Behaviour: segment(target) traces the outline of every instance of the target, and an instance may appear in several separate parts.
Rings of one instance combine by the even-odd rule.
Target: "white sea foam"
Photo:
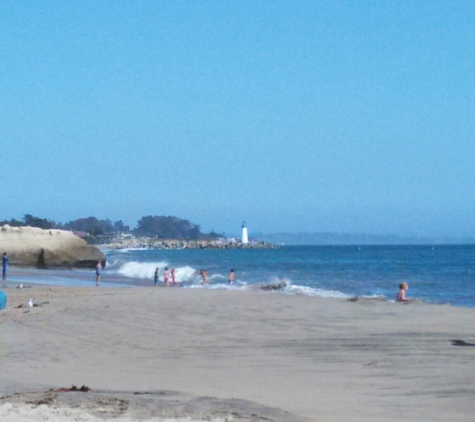
[[[214,290],[247,290],[246,285],[242,284],[233,284],[231,285],[227,283],[214,283],[202,285],[200,280],[200,282],[198,283],[193,283],[186,287],[195,289],[204,288]]]
[[[366,299],[377,299],[379,300],[384,299],[390,301],[392,301],[385,296],[386,295],[378,294],[374,294],[370,295],[365,295],[359,296]]]
[[[142,251],[149,250],[149,248],[146,248],[142,247],[140,248],[127,248],[117,249],[113,250],[116,252],[123,253],[134,251]]]
[[[190,288],[204,288],[216,290],[252,290],[261,289],[271,292],[282,293],[292,295],[301,295],[318,297],[339,298],[351,298],[352,296],[339,291],[313,288],[311,287],[299,285],[293,285],[291,281],[287,278],[283,279],[273,278],[271,282],[258,284],[249,284],[240,280],[238,280],[230,286],[228,283],[216,282],[226,278],[220,274],[216,274],[208,278],[209,283],[204,285],[201,284],[201,278],[195,277],[195,282],[188,286]],[[285,284],[285,288],[280,286]],[[276,286],[273,288],[270,286]]]
[[[153,279],[156,268],[159,268],[159,272],[160,278],[162,278],[165,267],[169,267],[170,272],[172,268],[168,262],[164,261],[158,262],[129,262],[121,265],[117,272],[122,275],[129,278]],[[183,267],[176,267],[176,278],[177,282],[187,282],[195,276],[196,270],[188,265]]]
[[[302,295],[318,297],[339,298],[350,298],[351,296],[335,290],[328,290],[319,288],[315,288],[296,284],[293,284],[292,280],[286,278],[282,280],[277,280],[272,283],[280,283],[284,282],[286,285],[282,290],[283,293],[295,295]]]
[[[209,281],[220,281],[225,279],[226,277],[224,275],[217,273],[218,274],[214,274],[209,277],[208,278]]]
[[[110,259],[111,260],[107,260],[105,269],[109,270],[113,270],[116,268],[118,268],[123,265],[124,261],[123,260],[115,259],[114,260]]]
[[[149,279],[153,279],[156,268],[160,268],[160,273],[162,273],[164,267],[168,266],[167,262],[162,261],[162,262],[149,263],[131,262],[125,263],[116,271],[120,274],[126,277],[133,278]]]
[[[16,404],[6,403],[0,406],[0,420],[3,422],[34,422],[38,421],[61,422],[102,422],[106,421],[123,422],[136,422],[140,420],[135,417],[124,415],[105,419],[101,416],[96,416],[81,408],[77,408],[62,406],[56,406],[24,404]],[[146,420],[149,422],[204,422],[204,419],[196,419],[188,417],[152,417]],[[220,422],[224,422],[229,419],[217,418],[206,418],[205,421]]]
[[[176,270],[176,278],[177,282],[187,282],[191,280],[195,275],[197,271],[193,268],[189,266],[184,266],[186,267],[177,267]]]
[[[283,289],[283,293],[292,294],[321,297],[338,298],[349,298],[352,296],[338,291],[332,290],[318,289],[305,286],[295,285],[290,285]]]

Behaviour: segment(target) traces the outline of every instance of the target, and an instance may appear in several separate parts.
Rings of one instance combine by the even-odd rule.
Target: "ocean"
[[[163,271],[165,267],[177,269],[178,288],[196,288],[242,290],[255,289],[285,282],[286,287],[280,290],[272,290],[272,293],[344,298],[362,297],[393,301],[398,291],[398,284],[406,281],[409,285],[407,297],[434,304],[450,303],[455,306],[475,307],[475,245],[366,246],[283,246],[276,249],[214,250],[187,249],[179,250],[150,250],[146,249],[106,250],[107,264],[102,276],[102,285],[119,287],[138,286],[153,286],[153,276],[156,268],[160,268],[160,285],[163,285]],[[13,268],[8,282],[28,284],[35,283],[56,285],[91,286],[95,284],[94,270],[38,270]],[[202,287],[199,269],[207,270],[209,284]],[[231,268],[235,270],[235,285],[228,285],[228,275]]]

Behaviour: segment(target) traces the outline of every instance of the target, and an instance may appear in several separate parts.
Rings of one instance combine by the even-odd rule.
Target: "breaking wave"
[[[217,290],[221,289],[226,290],[259,290],[271,292],[278,292],[290,295],[300,295],[333,298],[351,298],[352,296],[336,290],[318,288],[295,284],[288,278],[279,279],[275,277],[266,282],[261,282],[254,280],[245,280],[237,279],[231,286],[227,281],[227,275],[215,273],[208,276],[208,284],[202,285],[199,270],[189,266],[174,267],[176,268],[176,280],[182,287],[189,288],[210,289]],[[153,280],[156,267],[159,268],[159,280],[163,282],[163,272],[166,266],[170,270],[173,268],[168,261],[146,262],[125,262],[119,260],[110,263],[109,268],[122,276],[133,279]]]
[[[148,279],[153,280],[156,268],[159,268],[159,278],[163,280],[163,272],[166,267],[168,267],[170,271],[172,268],[167,261],[162,261],[158,262],[145,263],[137,262],[128,262],[121,265],[116,272],[121,275],[130,278]],[[177,282],[185,282],[190,280],[196,274],[196,270],[188,266],[174,268],[176,269],[176,276]]]

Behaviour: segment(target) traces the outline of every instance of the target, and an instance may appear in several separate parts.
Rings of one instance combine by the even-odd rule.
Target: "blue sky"
[[[133,227],[143,215],[175,215],[201,225],[203,229],[236,234],[245,219],[251,232],[338,232],[434,236],[475,236],[475,107],[475,2],[466,1],[277,1],[68,1],[11,1],[0,4],[0,168],[2,187],[0,219],[20,218],[26,213],[63,222],[89,216],[122,220]]]

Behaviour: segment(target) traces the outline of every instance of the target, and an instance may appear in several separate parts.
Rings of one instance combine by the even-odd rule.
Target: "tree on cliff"
[[[56,225],[54,221],[36,217],[30,214],[26,214],[23,219],[25,225],[33,227],[38,227],[44,229],[50,229],[55,227]]]
[[[134,235],[140,236],[180,239],[188,239],[195,240],[200,238],[203,236],[199,225],[196,225],[186,220],[171,216],[150,216],[143,216],[138,222],[137,228],[134,231]]]
[[[222,236],[212,230],[207,234],[202,233],[200,226],[192,223],[190,221],[171,216],[153,216],[149,215],[141,218],[133,232],[139,236],[193,240],[202,239],[212,239]],[[82,218],[70,221],[64,224],[50,220],[37,217],[27,213],[22,220],[15,219],[0,221],[0,226],[7,224],[13,227],[26,226],[38,227],[44,229],[56,228],[78,232],[88,233],[92,237],[87,242],[96,242],[94,238],[100,235],[121,232],[129,232],[129,226],[125,225],[122,220],[112,222],[110,219],[100,220],[95,217]]]
[[[82,218],[71,221],[63,225],[62,228],[69,230],[88,233],[93,236],[101,235],[106,233],[127,232],[129,231],[129,226],[125,225],[121,220],[113,222],[109,219],[100,220],[95,217],[89,217],[87,218]]]
[[[51,220],[36,217],[30,214],[26,214],[21,221],[13,218],[7,222],[6,220],[0,223],[2,225],[7,224],[13,227],[29,226],[41,228],[46,230],[49,229],[54,228],[57,226],[55,222]]]

